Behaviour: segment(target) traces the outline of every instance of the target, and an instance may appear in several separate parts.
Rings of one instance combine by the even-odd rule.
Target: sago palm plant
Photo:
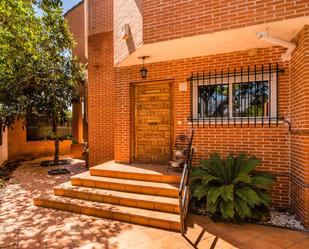
[[[271,199],[265,191],[275,182],[275,177],[268,173],[253,173],[253,171],[261,162],[254,157],[249,157],[244,154],[234,157],[233,154],[229,154],[226,160],[222,160],[218,154],[214,152],[208,160],[203,160],[199,168],[194,168],[191,175],[191,190],[194,196],[199,200],[206,196],[206,210],[211,213],[213,218],[219,218],[228,221],[243,221],[248,218],[252,218],[257,219],[261,218],[263,211],[268,210]]]

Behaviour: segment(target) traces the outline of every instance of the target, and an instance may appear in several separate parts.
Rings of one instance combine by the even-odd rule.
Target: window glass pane
[[[229,88],[227,84],[223,84],[225,85],[207,85],[199,86],[198,89],[198,118],[217,117],[227,117],[228,115],[228,90]]]
[[[238,83],[233,84],[233,117],[257,117],[268,116],[268,95],[269,97],[268,90],[268,81],[260,81],[256,82]]]

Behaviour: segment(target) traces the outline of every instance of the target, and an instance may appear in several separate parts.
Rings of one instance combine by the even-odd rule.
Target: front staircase
[[[166,173],[166,166],[158,165],[127,165],[111,162],[93,167],[89,171],[71,177],[71,181],[54,187],[54,195],[44,195],[34,199],[34,205],[51,208],[110,219],[138,224],[176,231],[180,231],[181,228],[179,210],[179,184],[181,176],[177,173],[172,172]]]

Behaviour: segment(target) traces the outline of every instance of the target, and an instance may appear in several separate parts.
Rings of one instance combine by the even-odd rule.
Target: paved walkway
[[[33,205],[32,198],[36,195],[51,191],[53,186],[69,180],[70,175],[52,176],[47,176],[47,169],[39,166],[39,160],[26,162],[15,171],[11,182],[1,194],[0,219],[0,248],[25,248],[34,249],[55,248],[59,249],[70,248],[81,248],[128,249],[183,249],[187,248],[218,249],[240,248],[251,249],[277,249],[281,248],[302,249],[309,248],[309,235],[305,233],[254,225],[237,225],[214,223],[206,218],[195,216],[189,216],[189,228],[185,239],[180,234],[157,229],[92,217],[37,207]],[[69,167],[73,175],[86,170],[81,161],[74,160]]]

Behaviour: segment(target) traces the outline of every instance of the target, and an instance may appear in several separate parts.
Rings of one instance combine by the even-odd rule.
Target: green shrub
[[[212,218],[227,221],[243,221],[248,218],[255,219],[260,219],[267,214],[271,200],[266,191],[275,181],[275,177],[268,173],[253,173],[253,171],[261,162],[254,157],[249,157],[244,154],[234,157],[233,154],[229,154],[226,160],[222,160],[218,154],[214,152],[208,160],[202,160],[200,166],[193,169],[191,176],[191,190],[194,196],[199,200],[206,197],[206,210],[211,213]]]

